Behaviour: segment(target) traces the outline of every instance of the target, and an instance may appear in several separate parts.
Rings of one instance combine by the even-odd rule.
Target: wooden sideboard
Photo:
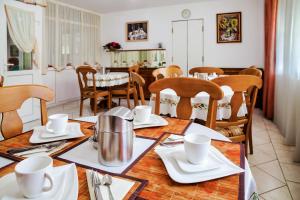
[[[142,68],[144,67],[140,68],[139,74],[145,79],[144,93],[146,99],[149,99],[151,94],[148,89],[148,86],[156,79],[152,76],[152,72],[158,68]],[[234,75],[238,74],[241,70],[246,69],[244,68],[222,68],[227,75]],[[262,108],[263,96],[263,89],[259,89],[256,106],[256,107],[261,108]],[[128,67],[109,67],[111,68],[106,68],[108,69],[112,72],[128,72]],[[261,71],[264,72],[264,70],[260,68]],[[264,77],[263,75],[262,77]]]

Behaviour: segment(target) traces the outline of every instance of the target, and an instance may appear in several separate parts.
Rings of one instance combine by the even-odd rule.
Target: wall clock
[[[189,9],[185,9],[183,10],[182,10],[181,14],[184,19],[186,19],[190,18],[191,14],[191,11]]]

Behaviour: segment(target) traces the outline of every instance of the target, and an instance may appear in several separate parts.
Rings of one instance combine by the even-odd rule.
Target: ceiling
[[[59,0],[59,1],[64,3],[82,8],[100,13],[105,13],[121,11],[139,9],[144,8],[155,7],[171,5],[196,2],[203,1],[205,0]]]

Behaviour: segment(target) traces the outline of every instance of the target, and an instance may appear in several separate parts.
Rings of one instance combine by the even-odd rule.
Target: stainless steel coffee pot
[[[127,108],[123,107],[116,107],[101,115],[98,118],[97,127],[98,151],[98,159],[101,164],[108,166],[121,166],[125,164],[131,160],[133,152],[133,144],[135,135],[133,129],[133,115],[131,110]]]

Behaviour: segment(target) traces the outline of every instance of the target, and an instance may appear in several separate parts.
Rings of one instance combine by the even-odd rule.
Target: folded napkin
[[[41,156],[50,155],[61,150],[69,144],[70,143],[63,143],[65,144],[56,147],[49,151],[47,148],[43,148],[30,150],[21,152],[19,153],[15,153],[14,155],[19,157],[23,157],[27,158],[33,156]]]
[[[110,186],[113,196],[115,200],[122,200],[127,194],[133,186],[134,185],[134,181],[131,181],[114,177],[112,177],[112,183]],[[94,189],[92,185],[92,170],[88,170],[87,168],[86,173],[86,174],[88,186],[90,196],[90,200],[96,200],[96,198],[94,193]],[[108,188],[107,186],[101,185],[100,188],[103,199],[104,200],[108,200],[109,198],[109,193]],[[99,173],[97,173],[97,174],[100,179],[104,176]]]

